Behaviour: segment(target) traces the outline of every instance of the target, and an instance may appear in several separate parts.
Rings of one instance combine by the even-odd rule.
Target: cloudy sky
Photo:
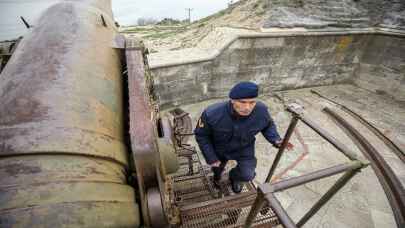
[[[188,13],[185,8],[192,8],[191,15],[191,19],[194,20],[210,15],[222,9],[226,8],[228,4],[232,0],[112,0],[112,4],[115,20],[119,22],[122,25],[128,25],[135,24],[138,18],[149,18],[162,19],[168,17],[176,19],[184,19],[188,18]],[[0,40],[12,39],[24,34],[26,30],[19,17],[24,16],[30,23],[35,25],[35,21],[41,13],[41,12],[52,4],[62,0],[0,0]],[[235,3],[237,0],[233,0]]]
[[[192,20],[198,19],[209,15],[222,9],[226,8],[228,4],[231,0],[112,0],[113,10],[117,21],[118,21],[122,24],[135,24],[138,17],[162,19],[162,18],[169,17],[177,19],[184,19],[188,18],[188,12],[185,8],[192,8],[191,15]]]

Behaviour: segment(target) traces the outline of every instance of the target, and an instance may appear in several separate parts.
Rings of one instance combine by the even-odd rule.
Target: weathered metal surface
[[[109,47],[115,34],[113,30],[102,27],[94,8],[86,8],[84,3],[64,2],[53,6],[46,11],[39,21],[34,30],[23,39],[1,75],[0,94],[0,101],[2,105],[0,112],[0,148],[2,156],[25,153],[50,152],[65,152],[107,157],[122,163],[126,163],[125,147],[122,142],[122,109],[120,73],[121,67],[118,52]]]
[[[51,204],[42,206],[14,209],[3,211],[1,213],[0,227],[8,228],[9,227],[50,227],[48,228],[57,227],[112,227],[139,227],[139,217],[133,215],[139,214],[138,207],[134,207],[133,202],[122,203],[120,202],[105,202],[79,202],[71,203]]]
[[[151,226],[154,227],[161,228],[168,227],[167,217],[166,216],[163,208],[162,207],[162,201],[161,194],[158,188],[149,188],[147,192],[147,200],[150,219]]]
[[[192,135],[193,135],[192,130],[192,122],[191,118],[188,113],[183,110],[180,108],[176,108],[170,111],[170,112],[173,117],[173,123],[175,131],[174,134],[176,142],[180,145],[182,144],[186,144]]]
[[[320,210],[322,206],[328,202],[341,188],[345,186],[345,184],[351,180],[360,170],[359,169],[355,169],[347,172],[337,180],[335,184],[331,187],[329,189],[311,208],[297,223],[297,227],[302,227],[312,216]]]
[[[113,49],[111,45],[116,33],[112,18],[110,0],[88,0],[86,1],[63,1],[52,6],[43,14],[34,28],[21,42],[0,76],[0,156],[0,227],[137,227],[139,223],[139,210],[134,198],[134,189],[126,184],[127,153],[123,140],[121,64],[118,51]],[[103,14],[106,27],[101,23],[100,14]]]
[[[301,111],[299,106],[293,105],[289,105],[286,110],[297,115],[302,122],[312,129],[337,149],[344,155],[351,160],[359,160],[358,156],[349,148],[344,144],[336,139],[333,135],[328,132],[321,127],[304,113]]]
[[[281,204],[274,195],[275,194],[270,193],[270,194],[265,195],[265,197],[273,209],[280,221],[284,228],[297,228],[293,221],[285,211],[282,206]]]
[[[165,178],[167,174],[171,174],[176,172],[179,168],[179,164],[175,150],[173,144],[170,144],[165,141],[167,140],[162,139],[158,139],[158,145],[161,161],[161,176]]]
[[[129,98],[130,114],[130,131],[132,151],[134,155],[136,169],[138,177],[142,177],[143,184],[147,189],[149,186],[156,187],[157,173],[156,165],[158,160],[158,156],[156,144],[155,125],[152,106],[151,106],[149,92],[147,89],[147,84],[144,65],[142,47],[136,42],[131,40],[127,40],[126,49],[126,54],[128,73]]]
[[[385,192],[391,207],[398,227],[405,227],[405,190],[401,183],[399,179],[395,174],[392,169],[385,160],[371,143],[367,141],[365,137],[357,130],[338,114],[331,109],[326,107],[322,110],[332,117],[336,121],[337,125],[343,129],[354,142],[359,149],[370,162],[373,169],[379,181]]]
[[[159,172],[160,160],[156,141],[157,133],[155,114],[152,108],[145,68],[143,54],[144,47],[139,41],[135,40],[127,39],[125,52],[127,64],[128,76],[129,102],[130,135],[132,152],[135,165],[143,219],[145,226],[153,226],[149,212],[148,203],[149,199],[147,193],[149,189],[159,188]],[[159,213],[156,209],[157,207],[155,203],[154,212]],[[159,206],[162,210],[163,205]]]

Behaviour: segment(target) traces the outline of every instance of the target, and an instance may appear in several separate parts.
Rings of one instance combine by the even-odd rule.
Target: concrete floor
[[[353,143],[321,109],[326,106],[337,108],[333,104],[311,93],[309,89],[314,89],[355,111],[382,131],[387,136],[395,140],[401,147],[405,149],[405,104],[398,102],[383,94],[376,94],[352,85],[337,85],[279,92],[279,96],[289,103],[293,102],[303,105],[306,112],[320,125],[348,146],[360,156],[364,157]],[[360,228],[381,227],[388,228],[396,226],[392,212],[386,197],[371,167],[367,167],[356,176],[319,211],[304,227],[352,227]],[[290,141],[295,145],[295,149],[284,154],[276,173],[276,179],[282,179],[297,176],[348,161],[342,154],[303,123],[299,123]],[[308,210],[334,182],[340,176],[336,176],[287,190],[277,194],[278,199],[294,221],[298,221]],[[375,147],[381,152],[400,179],[405,185],[405,166],[398,158],[364,127],[355,120],[338,109],[338,113],[346,117],[352,125],[366,136]],[[262,136],[258,134],[256,144],[256,156],[258,160],[255,183],[263,183],[266,177],[277,150],[270,145]],[[273,118],[277,124],[280,135],[284,135],[290,120],[290,114],[284,110],[283,103],[277,98],[272,95],[259,98],[268,105]],[[213,103],[220,101],[222,99],[216,99],[194,104],[182,106],[184,110],[190,113],[194,126],[204,108]],[[230,168],[234,163],[230,163]]]

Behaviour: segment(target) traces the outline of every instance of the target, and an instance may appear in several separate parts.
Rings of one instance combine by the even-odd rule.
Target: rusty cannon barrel
[[[124,143],[121,65],[119,51],[112,48],[112,43],[117,33],[112,16],[110,0],[87,0],[83,1],[63,1],[53,5],[44,12],[32,30],[24,37],[0,76],[0,227],[139,227],[139,208],[135,201],[135,190],[125,182],[128,169],[128,160],[127,149]]]

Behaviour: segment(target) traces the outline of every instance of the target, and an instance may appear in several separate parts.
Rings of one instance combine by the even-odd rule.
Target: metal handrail
[[[245,227],[250,227],[252,224],[257,214],[267,201],[277,216],[284,227],[289,228],[301,227],[327,202],[359,171],[369,165],[369,162],[359,159],[357,155],[345,145],[339,141],[313,121],[306,117],[301,106],[295,104],[287,106],[287,110],[293,114],[293,117],[288,128],[281,145],[264,184],[258,186],[257,197],[246,220]],[[347,163],[320,170],[307,174],[274,183],[270,183],[272,175],[277,167],[279,162],[293,132],[299,120],[300,120],[307,125],[341,152],[351,161]],[[301,219],[297,224],[294,223],[275,196],[274,193],[283,190],[328,177],[339,174],[340,173],[345,173],[336,182],[314,205]]]

